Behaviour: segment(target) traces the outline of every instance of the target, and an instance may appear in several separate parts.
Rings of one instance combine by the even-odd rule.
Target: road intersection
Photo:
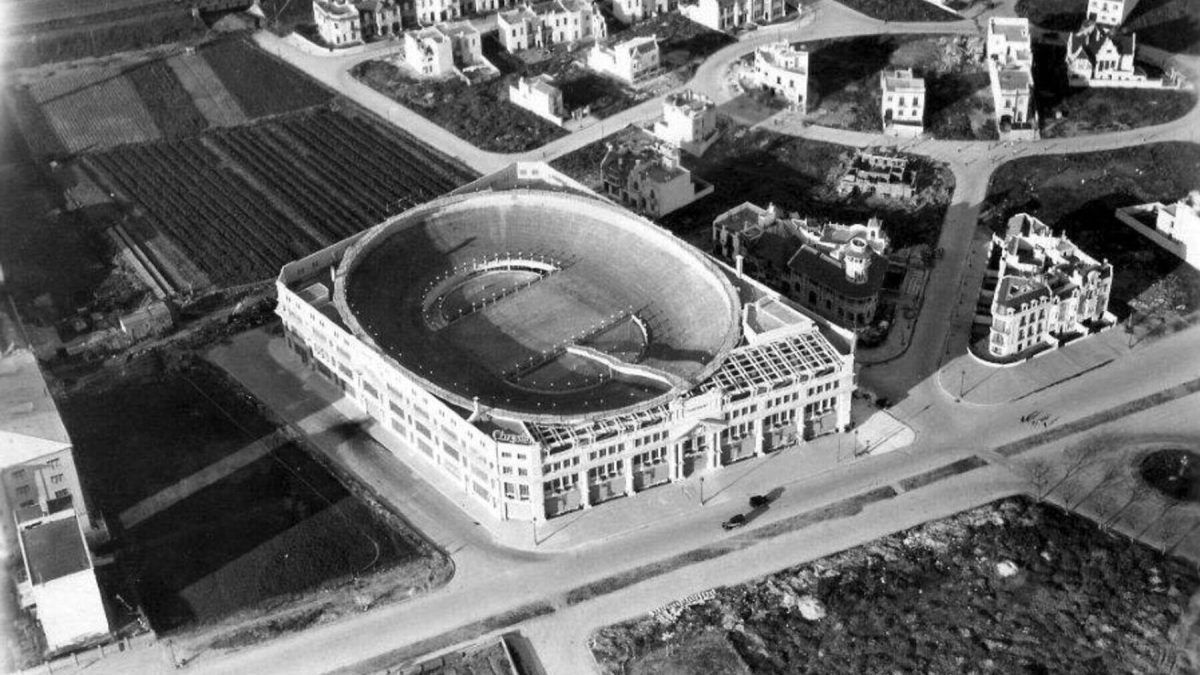
[[[216,673],[365,671],[399,661],[412,644],[437,648],[518,625],[530,635],[551,673],[587,673],[596,669],[586,648],[587,635],[598,626],[632,617],[691,592],[750,579],[1029,489],[1019,467],[1025,456],[1058,457],[1066,446],[1097,433],[1141,433],[1168,428],[1176,435],[1196,438],[1200,425],[1182,411],[1196,408],[1199,397],[1188,389],[1171,389],[1200,378],[1200,329],[1192,328],[1115,356],[1105,367],[1024,395],[1020,401],[984,405],[950,393],[938,373],[965,351],[975,292],[962,282],[978,269],[982,246],[975,227],[992,170],[1015,156],[1110,149],[1163,140],[1200,141],[1200,108],[1180,120],[1145,129],[1070,139],[1021,143],[917,141],[805,125],[786,117],[772,130],[852,146],[889,144],[948,163],[956,184],[939,241],[946,256],[934,269],[908,351],[899,358],[861,371],[860,382],[897,402],[892,412],[917,434],[907,451],[831,465],[816,477],[791,457],[755,459],[702,508],[690,504],[692,484],[657,489],[680,492],[658,498],[653,490],[602,510],[636,524],[588,545],[586,521],[570,525],[581,535],[539,533],[497,541],[433,487],[419,485],[399,460],[373,449],[370,438],[344,439],[323,432],[353,419],[352,413],[295,384],[293,365],[262,340],[223,347],[212,356],[337,462],[352,463],[358,475],[451,555],[457,571],[449,585],[428,594],[242,650],[191,654],[187,670]],[[517,161],[551,159],[593,142],[629,123],[652,120],[660,111],[658,98],[529,153],[506,155],[481,151],[349,77],[348,69],[373,51],[342,58],[309,54],[272,35],[256,37],[264,47],[404,129],[483,172]],[[723,78],[728,66],[763,42],[891,33],[976,33],[977,23],[884,24],[823,0],[798,21],[752,33],[710,57],[687,85],[722,101],[730,97]],[[994,450],[1033,435],[1035,430],[1018,422],[1030,409],[1050,411],[1062,426],[1091,419],[1104,421],[1030,447],[1028,454],[1000,455]],[[783,487],[781,499],[742,532],[723,536],[716,524],[742,508],[745,495]],[[90,672],[170,672],[165,662],[133,653],[92,664]],[[983,466],[908,491],[897,482],[974,456]],[[580,588],[650,566],[657,573],[578,602]],[[805,516],[862,495],[887,495],[833,519],[806,521]],[[1127,402],[1169,389],[1178,395],[1146,409],[1125,410]],[[1199,534],[1179,545],[1178,553],[1200,561]],[[1196,58],[1175,61],[1195,82],[1200,71]],[[761,470],[755,461],[799,466],[799,471]],[[1133,521],[1130,533],[1153,543],[1155,534]],[[809,448],[836,454],[831,437]],[[1200,508],[1187,513],[1200,520]]]

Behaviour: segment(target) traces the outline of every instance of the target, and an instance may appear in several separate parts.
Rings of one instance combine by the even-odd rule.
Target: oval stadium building
[[[284,267],[276,283],[287,344],[312,368],[335,384],[373,421],[368,431],[425,479],[453,497],[470,495],[470,512],[485,511],[494,518],[541,520],[714,470],[740,460],[789,447],[848,426],[853,383],[852,334],[811,317],[774,292],[541,163],[520,162]]]

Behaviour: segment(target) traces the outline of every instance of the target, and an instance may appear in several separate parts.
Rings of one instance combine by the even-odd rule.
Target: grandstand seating
[[[426,205],[373,231],[351,250],[342,266],[345,303],[360,331],[384,352],[431,383],[466,398],[477,395],[488,404],[511,408],[528,404],[572,414],[590,410],[600,398],[626,404],[663,393],[641,386],[630,387],[614,380],[585,392],[565,393],[548,402],[528,395],[528,382],[517,388],[504,375],[524,370],[520,364],[549,362],[569,344],[590,340],[633,313],[644,323],[649,342],[643,350],[623,349],[613,357],[638,359],[640,364],[693,383],[714,370],[713,359],[734,346],[739,335],[737,296],[726,278],[705,259],[664,232],[605,202],[559,192],[515,191],[448,197]],[[448,325],[431,326],[421,315],[429,293],[451,274],[462,274],[473,262],[497,257],[518,259],[545,256],[561,266],[560,270]]]

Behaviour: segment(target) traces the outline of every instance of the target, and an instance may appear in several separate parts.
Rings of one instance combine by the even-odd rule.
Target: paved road
[[[529,629],[544,649],[548,642],[565,648],[546,653],[559,672],[584,673],[593,667],[582,647],[590,628],[637,613],[694,590],[739,581],[989,501],[1021,489],[1011,473],[988,468],[895,498],[894,503],[873,506],[837,527],[818,526],[781,534],[708,562],[660,575],[650,582],[567,608],[563,596],[579,584],[713,544],[713,524],[740,509],[740,497],[681,513],[592,547],[549,555],[530,556],[486,541],[462,517],[437,520],[453,508],[413,502],[409,507],[426,514],[424,524],[460,542],[454,556],[458,573],[448,586],[428,596],[317,627],[240,652],[199,655],[187,668],[200,672],[322,672],[343,667],[518,608],[544,604],[561,609]],[[928,141],[906,144],[906,149],[949,162],[957,182],[941,240],[947,255],[937,268],[912,341],[925,349],[911,349],[904,358],[864,373],[864,377],[896,389],[895,414],[918,433],[914,448],[840,467],[819,477],[786,482],[785,498],[752,527],[760,528],[909,475],[981,452],[980,438],[992,446],[1016,440],[1033,432],[1015,420],[1029,408],[1050,411],[1065,423],[1200,376],[1194,369],[1200,330],[1191,329],[1152,344],[1097,371],[1026,398],[1021,405],[977,406],[956,402],[938,385],[935,376],[952,333],[955,301],[968,260],[979,207],[992,169],[1015,154],[1081,151],[1130,146],[1150,140],[1196,140],[1200,120],[1195,109],[1183,120],[1151,129],[1020,145],[1015,150],[997,144]],[[347,60],[303,54],[262,35],[262,44],[377,112],[484,172],[518,159],[537,159],[542,151],[515,156],[481,152],[346,76]],[[824,1],[813,15],[798,23],[755,35],[715,55],[696,73],[695,87],[718,95],[723,68],[761,40],[897,32],[975,30],[975,24],[883,25]],[[653,118],[657,107],[651,102],[625,112],[610,130],[593,126],[544,150],[550,158],[591,141],[626,121]],[[892,142],[880,136],[813,127],[787,126],[787,132],[855,146]],[[129,663],[115,657],[90,667],[91,672],[122,672]],[[1200,558],[1200,543],[1183,552]],[[750,479],[742,487],[749,492],[760,486]],[[1185,64],[1194,75],[1198,70],[1194,58]],[[1163,373],[1155,381],[1144,377],[1146,372]],[[313,423],[334,424],[335,416]],[[764,471],[772,485],[780,479]],[[1189,418],[1187,429],[1200,431]]]

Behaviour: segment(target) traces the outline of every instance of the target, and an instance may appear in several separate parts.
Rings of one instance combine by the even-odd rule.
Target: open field
[[[156,230],[172,237],[213,282],[223,285],[265,280],[275,276],[282,265],[382,220],[387,215],[437,196],[468,180],[471,174],[413,139],[353,114],[317,109],[187,140],[123,147],[89,157],[87,163],[103,184],[110,185],[144,212]]]
[[[584,65],[592,45],[555,45],[544,51],[536,62],[528,62],[503,50],[493,34],[483,39],[483,53],[501,72],[501,77],[469,85],[456,78],[440,80],[417,79],[406,69],[384,60],[367,61],[356,66],[352,74],[363,82],[458,136],[488,151],[517,152],[534,149],[566,134],[561,128],[508,102],[508,89],[519,77],[550,74],[563,94],[564,106],[568,112],[586,107],[595,118],[607,118],[651,97],[653,93],[594,72]],[[658,38],[664,66],[680,77],[689,76],[702,59],[733,40],[728,35],[710,30],[675,13],[669,13],[613,33],[610,42],[653,34]]]
[[[1069,87],[1065,62],[1065,47],[1044,44],[1034,46],[1035,69],[1038,74],[1037,104],[1042,136],[1046,138],[1066,137],[1152,126],[1183,117],[1197,100],[1194,91],[1163,89],[1077,88]],[[1139,63],[1150,74],[1160,73],[1159,69],[1151,65]]]
[[[895,249],[922,244],[935,245],[954,184],[949,170],[919,157],[909,157],[916,174],[917,197],[910,203],[864,195],[839,196],[836,192],[837,180],[852,158],[852,148],[780,134],[761,129],[753,130],[730,124],[716,143],[700,158],[685,156],[683,164],[695,175],[715,185],[714,193],[663,218],[662,224],[704,250],[710,248],[709,233],[713,218],[746,200],[764,207],[772,202],[787,212],[797,212],[802,216],[861,223],[874,214],[880,217]],[[588,145],[554,161],[552,165],[593,188],[600,186],[599,165],[605,151],[605,140]],[[630,128],[609,139],[644,133]]]
[[[953,21],[962,20],[959,16],[943,10],[923,0],[837,0],[843,5],[874,18],[889,21]]]
[[[185,640],[197,633],[240,644],[261,634],[247,632],[258,621],[277,622],[282,615],[291,628],[297,611],[314,621],[326,612],[339,613],[356,604],[371,603],[446,579],[446,561],[392,515],[354,495],[298,444],[285,440],[269,453],[172,503],[128,529],[119,529],[112,545],[121,570],[133,583],[140,603],[156,629],[180,632]],[[239,452],[276,429],[276,423],[263,415],[255,401],[210,364],[190,361],[164,372],[156,359],[140,359],[122,372],[109,371],[70,392],[60,406],[75,444],[81,475],[98,507],[116,527],[120,511]],[[315,589],[353,583],[366,597],[351,592],[317,595]]]
[[[828,40],[805,43],[810,55],[810,65],[813,75],[809,81],[809,121],[815,124],[877,133],[881,128],[879,72],[886,69],[909,68],[926,81],[926,131],[935,138],[958,139],[989,139],[995,137],[987,72],[980,62],[983,47],[980,39],[963,37],[872,36],[837,40]]]
[[[1012,499],[909,530],[815,562],[795,567],[751,583],[716,590],[716,598],[673,612],[603,628],[591,638],[591,647],[604,673],[710,674],[714,663],[728,664],[727,672],[848,674],[894,672],[967,673],[1108,673],[1189,672],[1195,667],[1185,650],[1200,639],[1193,618],[1187,619],[1189,599],[1200,587],[1200,577],[1192,567],[1122,538],[1110,536],[1080,517],[1022,499]],[[690,646],[712,655],[701,660]]]
[[[198,50],[249,118],[256,118],[289,112],[326,103],[332,99],[334,94],[298,70],[287,65],[250,43],[248,39],[228,38],[207,44]]]
[[[1115,208],[1154,201],[1172,203],[1196,188],[1195,177],[1200,174],[1200,146],[1183,143],[1157,143],[1114,151],[1024,158],[1001,165],[992,176],[981,213],[981,224],[1001,233],[1008,217],[1023,210],[1041,219],[1057,231],[1062,230],[1090,256],[1111,261],[1115,272],[1110,309],[1123,318],[1136,309],[1140,315],[1156,316],[1172,324],[1200,308],[1200,273],[1117,220],[1113,215]]]

